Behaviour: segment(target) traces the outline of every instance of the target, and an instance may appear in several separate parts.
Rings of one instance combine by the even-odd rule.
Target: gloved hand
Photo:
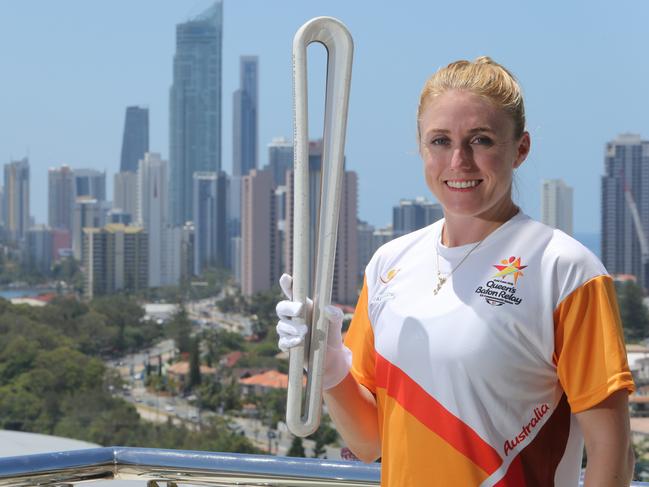
[[[351,365],[351,351],[342,343],[342,334],[343,312],[338,308],[332,305],[324,307],[324,314],[329,323],[323,380],[323,389],[327,390],[335,386],[343,380],[349,372]],[[306,325],[293,323],[292,319],[300,315],[303,307],[303,303],[292,301],[293,296],[292,289],[292,277],[284,273],[280,278],[279,283],[284,295],[289,299],[278,302],[276,309],[279,320],[276,329],[279,336],[278,345],[281,350],[286,351],[298,345],[302,344],[308,329]],[[311,300],[307,299],[307,307],[311,308],[313,305]]]

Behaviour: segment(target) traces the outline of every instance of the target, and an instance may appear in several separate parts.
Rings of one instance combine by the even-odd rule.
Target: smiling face
[[[420,152],[424,162],[424,169],[427,185],[443,207],[447,219],[452,216],[481,218],[489,220],[497,220],[507,216],[514,206],[511,197],[512,171],[525,160],[530,148],[530,138],[527,132],[516,138],[513,118],[503,110],[485,98],[468,91],[450,90],[431,98],[422,112],[419,122],[420,138]]]

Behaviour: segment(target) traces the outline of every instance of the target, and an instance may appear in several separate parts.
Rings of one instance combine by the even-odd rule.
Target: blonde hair
[[[418,138],[420,134],[419,123],[423,112],[431,98],[440,95],[449,90],[465,90],[486,98],[511,116],[514,123],[514,134],[517,139],[522,135],[525,129],[525,113],[522,92],[519,84],[515,77],[504,67],[485,55],[477,58],[472,62],[464,60],[456,61],[434,73],[426,82],[422,90],[418,107],[417,120]]]

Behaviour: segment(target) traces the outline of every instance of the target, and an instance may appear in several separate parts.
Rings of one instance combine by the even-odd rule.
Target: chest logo
[[[383,284],[387,284],[388,283],[397,275],[400,270],[399,268],[393,268],[389,270],[388,270],[386,274],[380,276],[380,280]]]
[[[519,278],[523,276],[523,270],[529,266],[521,264],[521,257],[512,256],[507,259],[500,260],[500,264],[494,265],[498,272],[494,275],[485,283],[476,289],[474,293],[484,298],[487,303],[493,306],[501,306],[505,304],[514,305],[520,305],[522,301],[521,297],[517,296],[517,282]]]
[[[507,259],[502,259],[500,265],[497,264],[493,266],[499,271],[493,277],[506,279],[511,276],[513,279],[514,285],[516,285],[519,277],[523,276],[522,270],[528,266],[521,265],[521,257],[516,257],[512,256]]]

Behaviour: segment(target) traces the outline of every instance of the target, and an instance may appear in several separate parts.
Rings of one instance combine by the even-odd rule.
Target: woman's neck
[[[446,213],[444,226],[442,230],[441,240],[443,245],[450,247],[454,247],[482,241],[491,233],[519,212],[519,208],[510,200],[508,204],[502,208],[484,215],[474,216],[467,216],[455,215]]]

